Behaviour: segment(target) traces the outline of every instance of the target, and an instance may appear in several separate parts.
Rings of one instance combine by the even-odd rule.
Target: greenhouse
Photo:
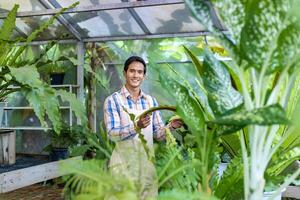
[[[300,2],[296,0],[78,0],[0,0],[0,199],[6,200],[21,199],[40,199],[167,200],[237,200],[300,199],[300,128],[298,120],[300,115]]]

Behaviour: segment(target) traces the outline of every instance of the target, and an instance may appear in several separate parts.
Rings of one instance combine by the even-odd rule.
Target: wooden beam
[[[59,167],[63,162],[75,162],[82,159],[81,157],[73,157],[75,158],[71,158],[59,161],[52,162],[40,165],[30,167],[17,170],[4,173],[0,174],[0,193],[5,193],[11,191],[37,183],[56,178],[66,174],[68,173],[62,173]]]

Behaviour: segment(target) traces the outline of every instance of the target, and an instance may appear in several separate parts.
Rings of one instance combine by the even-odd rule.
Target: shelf
[[[67,84],[63,85],[50,85],[51,87],[56,88],[71,88],[69,87],[74,88],[79,88],[79,85],[76,85]],[[21,88],[18,86],[9,86],[9,88]]]
[[[22,126],[12,127],[8,127],[2,126],[4,127],[0,127],[0,130],[8,130],[6,129],[15,130],[34,130],[39,131],[43,130],[41,131],[46,131],[52,128],[35,127],[31,126]]]
[[[8,106],[3,108],[5,109],[3,110],[22,110],[29,109],[33,109],[33,107],[27,106]],[[61,106],[58,108],[63,109],[70,109],[70,106]]]
[[[38,126],[22,126],[10,127],[2,126],[4,127],[0,127],[0,131],[2,129],[21,130],[25,130],[42,131],[46,131],[51,128],[47,128]],[[7,125],[8,123],[8,111],[17,110],[31,110],[35,109],[31,106],[8,106],[7,105],[3,108],[5,112],[5,120],[4,124]],[[75,92],[74,87],[75,89],[79,88],[79,85],[65,84],[63,85],[49,85],[53,88],[64,88],[69,92],[74,94]],[[71,112],[71,108],[69,105],[65,106],[61,105],[63,106],[59,106],[60,111],[61,110],[65,110],[69,111],[69,125],[72,126],[73,124],[73,113]],[[18,86],[11,86],[8,88],[21,88]]]

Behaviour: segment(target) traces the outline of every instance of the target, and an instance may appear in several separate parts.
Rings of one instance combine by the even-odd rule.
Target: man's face
[[[145,77],[144,72],[144,68],[143,64],[137,61],[133,61],[128,67],[127,71],[124,71],[124,76],[126,80],[126,85],[132,88],[137,88],[141,86],[142,82],[143,81]]]

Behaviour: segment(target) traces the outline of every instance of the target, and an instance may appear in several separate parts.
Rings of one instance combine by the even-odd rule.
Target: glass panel
[[[1,10],[0,12],[4,12],[3,11],[2,9],[7,10],[11,10],[13,8],[14,4],[19,4],[20,6],[18,10],[19,12],[28,11],[34,11],[46,9],[36,0],[8,0],[0,2],[0,6]]]
[[[193,31],[193,32],[205,30],[203,26],[196,20],[192,16],[188,8],[184,5],[167,5],[165,6],[160,6],[140,8],[136,8],[134,9],[142,19],[146,26],[147,26],[151,33],[171,33],[186,32]]]
[[[28,36],[34,30],[35,30],[40,27],[40,25],[48,20],[49,20],[50,16],[48,15],[46,16],[39,16],[31,17],[17,18],[16,23],[17,27],[24,33]],[[41,39],[45,40],[50,39],[65,39],[72,38],[72,35],[63,25],[56,21],[54,21],[54,23],[47,28],[43,33],[39,34],[39,36],[35,39]]]
[[[82,7],[97,5],[101,4],[105,4],[118,3],[123,2],[120,0],[81,0],[79,6]],[[67,0],[69,1],[61,0],[56,0],[61,6],[65,7],[69,6],[78,1],[79,0]]]
[[[127,10],[112,10],[108,11],[94,12],[74,14],[71,15],[75,21],[86,33],[88,37],[111,36],[130,35],[134,34],[135,35],[144,33],[136,22]]]
[[[94,12],[87,12],[74,14],[70,14],[70,15],[83,31],[77,30],[85,37],[93,37],[110,36],[131,35],[143,34],[144,33],[141,29],[137,23],[130,14],[127,9],[117,9],[119,10],[114,10]],[[84,0],[79,3],[79,7],[95,6],[100,4],[104,4],[121,3],[121,0],[100,0]],[[71,5],[73,3],[77,1],[75,0],[65,1],[63,0],[56,0],[62,7],[66,7]]]

